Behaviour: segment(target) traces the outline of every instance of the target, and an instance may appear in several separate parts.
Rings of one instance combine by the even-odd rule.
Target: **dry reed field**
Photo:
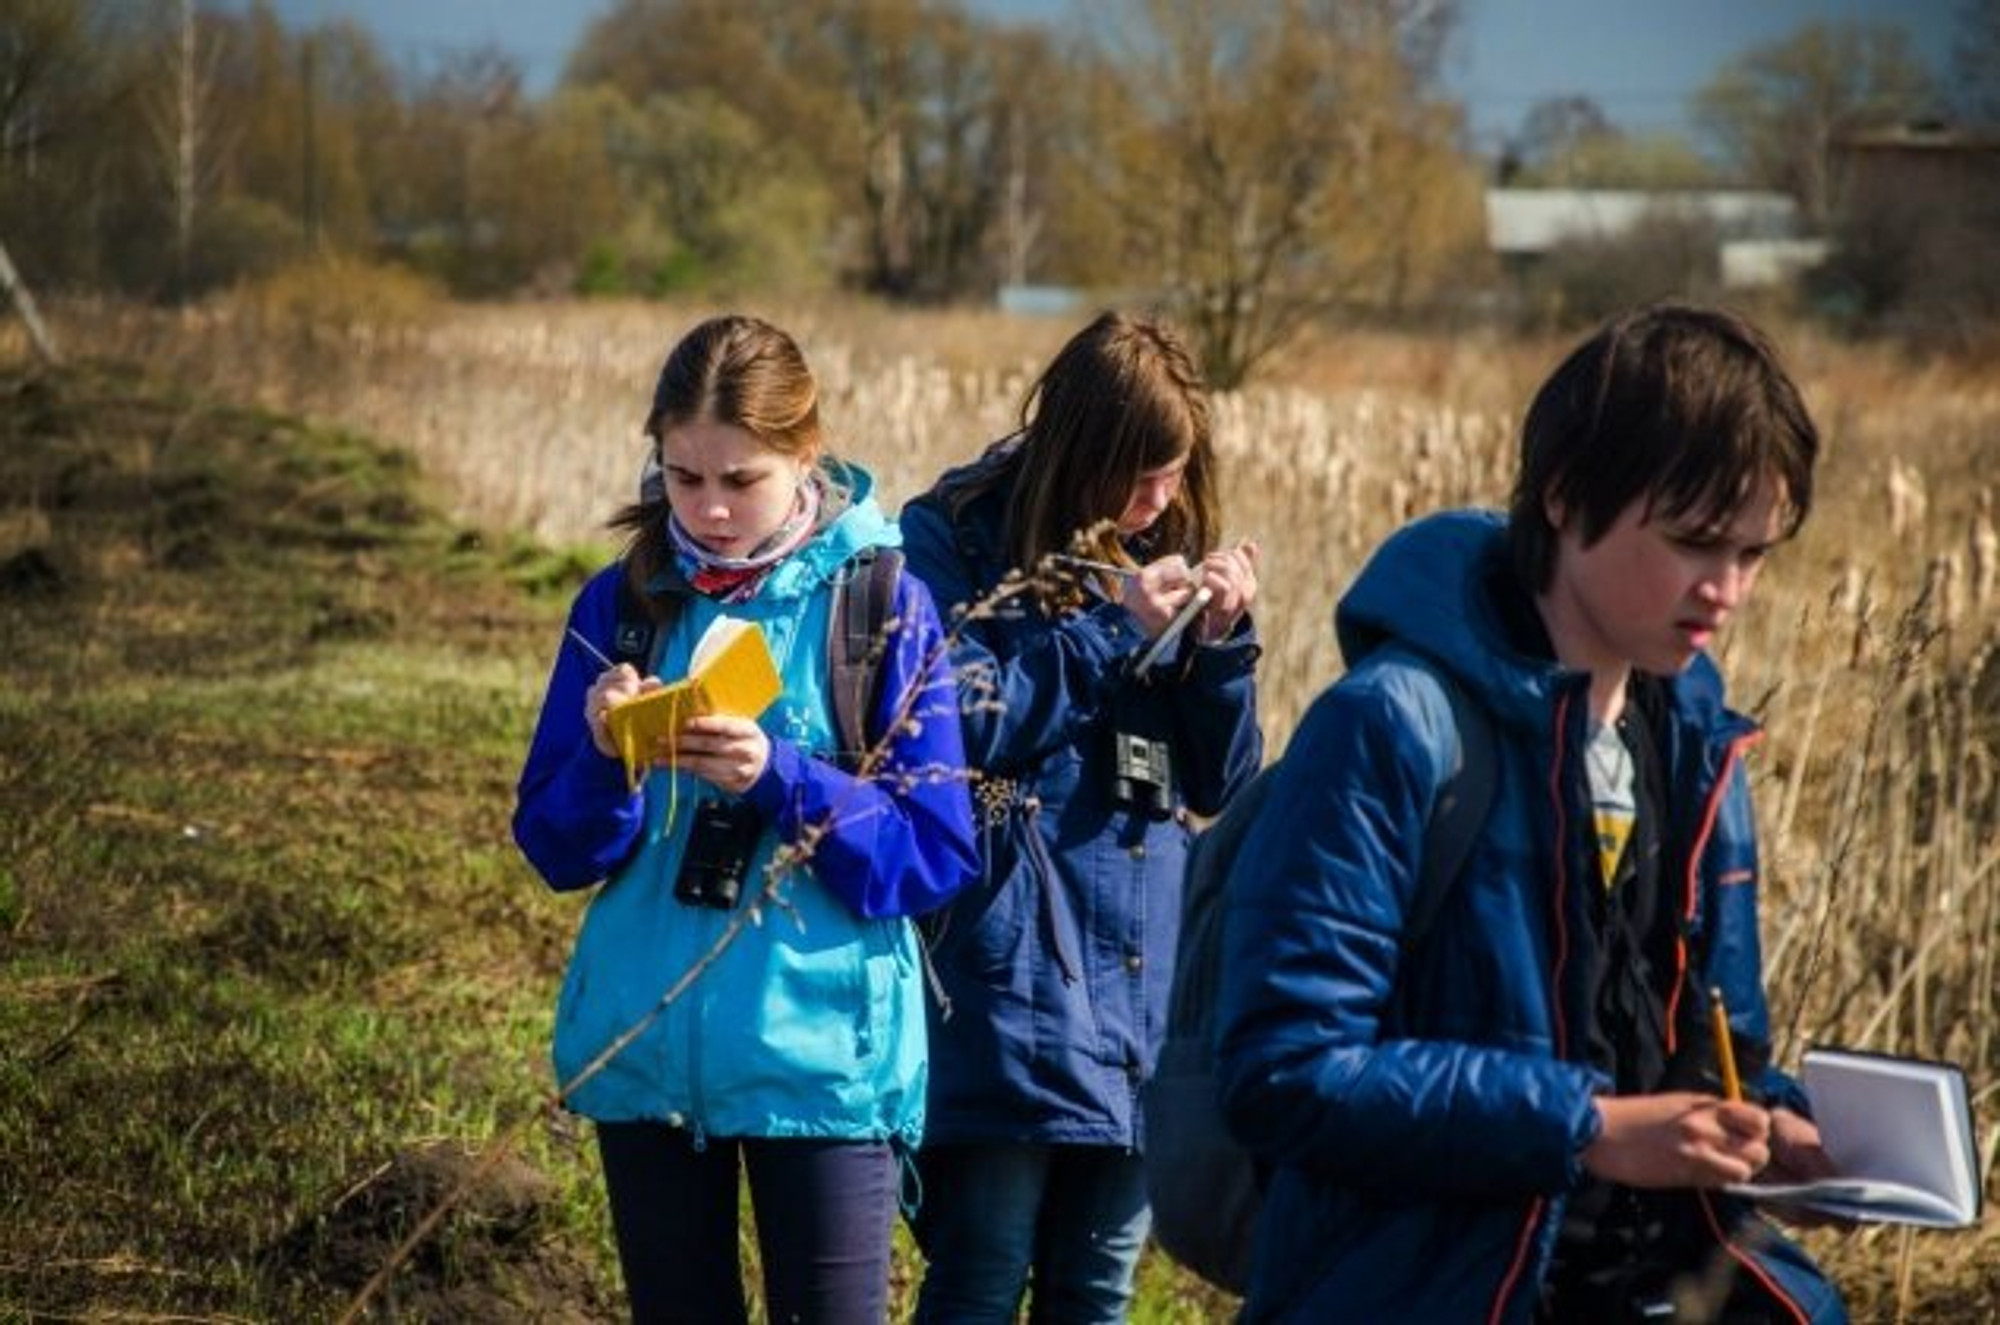
[[[1827,444],[1815,512],[1800,540],[1778,552],[1751,607],[1721,645],[1734,700],[1769,731],[1753,761],[1766,855],[1764,935],[1779,1059],[1790,1065],[1810,1042],[1954,1059],[1969,1071],[1989,1204],[2000,1144],[2000,559],[1992,501],[2000,476],[2000,372],[1993,363],[1931,362],[1835,343],[1783,323],[1775,326]],[[407,446],[439,478],[463,519],[560,543],[603,542],[602,521],[636,482],[640,424],[660,357],[703,309],[609,304],[432,309],[386,322],[353,315],[334,327],[236,305],[177,316],[74,307],[58,310],[57,332],[72,352],[137,359],[221,397],[307,413]],[[1501,502],[1526,397],[1570,341],[1361,334],[1326,336],[1280,363],[1270,381],[1217,402],[1228,531],[1263,545],[1261,700],[1270,750],[1280,751],[1298,714],[1339,668],[1330,626],[1332,604],[1371,547],[1405,517],[1445,505]],[[819,305],[759,309],[796,333],[824,384],[823,411],[841,452],[872,467],[891,508],[1010,427],[1033,371],[1083,318],[1050,322]],[[1883,1228],[1806,1235],[1851,1293],[1859,1319],[2000,1320],[2000,1224],[1970,1234],[1917,1234]]]

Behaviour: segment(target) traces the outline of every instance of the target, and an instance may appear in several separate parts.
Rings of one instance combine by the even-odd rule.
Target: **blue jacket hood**
[[[1551,704],[1565,686],[1582,686],[1584,675],[1522,652],[1499,615],[1497,586],[1512,576],[1505,515],[1495,510],[1445,511],[1415,520],[1382,542],[1335,608],[1335,637],[1350,669],[1380,648],[1396,643],[1451,675],[1504,726],[1531,730],[1545,725]],[[1733,725],[1725,708],[1722,678],[1711,660],[1703,653],[1679,677],[1663,678],[1681,717],[1703,731]]]

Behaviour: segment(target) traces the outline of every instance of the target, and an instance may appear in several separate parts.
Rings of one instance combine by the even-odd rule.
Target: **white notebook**
[[[1798,1184],[1741,1184],[1729,1190],[1761,1201],[1796,1205],[1848,1219],[1947,1228],[1970,1227],[1980,1219],[1982,1194],[1968,1088],[1963,1070],[1951,1064],[1838,1049],[1816,1049],[1806,1052],[1800,1074],[1824,1148],[1838,1170],[1836,1177]]]

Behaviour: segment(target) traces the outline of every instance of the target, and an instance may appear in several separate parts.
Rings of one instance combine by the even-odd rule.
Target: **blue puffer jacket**
[[[1211,815],[1256,771],[1262,754],[1253,696],[1253,665],[1259,650],[1247,625],[1220,646],[1194,648],[1141,683],[1129,671],[1148,641],[1123,605],[1103,600],[1053,619],[1017,597],[963,626],[954,654],[969,761],[980,774],[982,876],[946,911],[932,949],[951,1013],[933,1018],[930,1139],[943,1142],[1022,1141],[1141,1146],[1138,1087],[1150,1072],[1163,1037],[1189,838],[1188,810]],[[1008,570],[1002,530],[1008,484],[967,495],[1014,454],[1004,442],[906,507],[902,514],[909,568],[928,583],[941,606],[983,601]],[[1113,728],[1167,741],[1173,777],[1171,812],[1149,818],[1112,802]]]
[[[645,1028],[569,1098],[570,1107],[599,1120],[661,1119],[710,1135],[918,1141],[924,1113],[926,1057],[924,986],[911,916],[938,906],[969,878],[976,861],[954,692],[935,611],[921,582],[902,575],[892,608],[897,627],[883,663],[882,703],[868,730],[895,732],[886,766],[866,781],[837,768],[826,649],[831,577],[862,547],[895,544],[896,533],[867,494],[867,476],[849,468],[854,503],[771,574],[752,601],[726,605],[692,594],[657,649],[656,673],[683,675],[694,640],[719,612],[759,622],[779,663],[785,691],[759,721],[772,740],[768,768],[746,794],[766,824],[745,889],[760,888],[774,851],[824,827],[805,865],[788,871],[758,925],[746,925],[691,986],[648,1024],[666,992],[714,946],[735,914],[679,903],[671,894],[698,802],[726,794],[692,776],[655,769],[638,795],[628,792],[622,765],[594,749],[583,720],[583,697],[601,666],[571,641],[560,649],[520,784],[513,830],[524,853],[555,889],[578,889],[605,878],[584,919],[559,1003],[554,1052],[558,1080],[568,1083],[632,1027]],[[570,626],[608,653],[616,622],[618,564],[588,582],[571,610]],[[896,712],[905,696],[917,697],[907,723]]]
[[[1528,1322],[1559,1230],[1565,1197],[1585,1176],[1579,1157],[1600,1127],[1591,1096],[1610,1082],[1582,1062],[1589,984],[1570,960],[1589,872],[1583,763],[1587,678],[1510,648],[1493,588],[1506,560],[1501,517],[1464,511],[1422,519],[1385,542],[1339,606],[1337,628],[1351,671],[1316,701],[1295,733],[1264,812],[1239,855],[1226,921],[1219,1052],[1225,1111],[1233,1131],[1274,1166],[1245,1319],[1311,1321]],[[1669,813],[1661,878],[1683,923],[1669,1010],[1669,1051],[1705,986],[1719,985],[1745,1042],[1768,1041],[1757,926],[1757,851],[1741,755],[1755,729],[1723,707],[1719,676],[1705,656],[1663,686],[1668,711],[1659,740]],[[1427,935],[1406,953],[1400,937],[1419,873],[1415,853],[1458,737],[1433,667],[1447,671],[1493,715],[1500,768],[1493,803],[1471,857]],[[1803,1322],[1844,1319],[1838,1296],[1802,1253],[1730,1199],[1701,1198],[1706,1227]],[[1798,1108],[1796,1086],[1769,1070],[1757,1085]]]

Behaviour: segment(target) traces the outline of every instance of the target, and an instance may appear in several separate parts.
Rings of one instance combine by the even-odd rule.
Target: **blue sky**
[[[1688,131],[1688,98],[1726,61],[1752,47],[1781,39],[1812,19],[1897,23],[1908,27],[1919,52],[1942,74],[1949,58],[1955,0],[1463,0],[1463,17],[1446,69],[1447,85],[1467,102],[1478,147],[1492,150],[1537,99],[1578,93],[1595,99],[1616,125],[1629,131]],[[553,85],[569,52],[591,20],[612,7],[608,0],[274,0],[277,11],[294,27],[347,15],[370,29],[393,59],[423,61],[455,48],[493,43],[520,59],[535,93]],[[1085,10],[1090,0],[971,0],[971,8],[1008,20],[1064,22]],[[242,8],[241,0],[220,0],[225,7]]]

